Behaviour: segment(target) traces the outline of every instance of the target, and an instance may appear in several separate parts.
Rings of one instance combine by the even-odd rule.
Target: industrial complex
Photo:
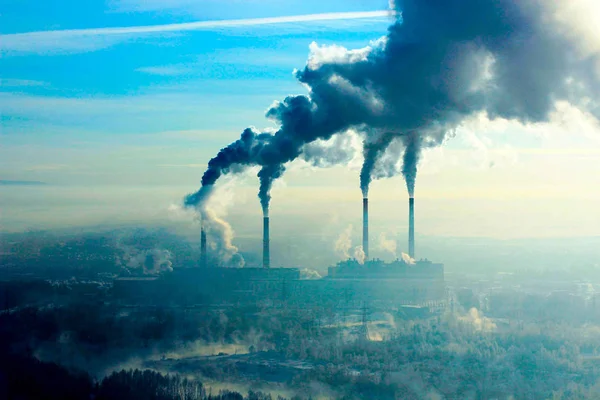
[[[160,298],[162,303],[169,300],[179,304],[240,304],[252,302],[278,303],[282,301],[306,305],[313,303],[336,305],[341,301],[358,306],[363,303],[393,305],[418,305],[444,302],[446,298],[443,264],[434,263],[428,260],[415,260],[415,237],[414,198],[410,197],[409,204],[408,256],[389,263],[369,257],[369,235],[368,198],[363,199],[363,243],[364,260],[348,259],[328,268],[327,276],[317,279],[302,279],[298,268],[270,268],[269,216],[263,218],[263,268],[226,268],[214,267],[208,263],[207,233],[202,225],[200,242],[201,250],[200,268],[176,268],[172,271],[155,277],[137,278],[127,277],[115,279],[113,290],[118,298],[139,302]]]

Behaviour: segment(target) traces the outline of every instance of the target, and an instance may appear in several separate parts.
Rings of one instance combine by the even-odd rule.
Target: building
[[[278,268],[182,268],[151,278],[137,277],[119,278],[115,280],[113,292],[118,299],[142,303],[153,302],[180,304],[242,304],[266,302],[271,303],[279,303],[283,301],[300,306],[309,305],[333,306],[337,304],[356,305],[366,302],[370,304],[402,305],[411,304],[415,305],[438,301],[445,299],[444,266],[425,260],[410,264],[398,259],[391,263],[375,260],[361,264],[354,260],[347,260],[329,268],[329,275],[321,279],[303,280],[298,269]]]

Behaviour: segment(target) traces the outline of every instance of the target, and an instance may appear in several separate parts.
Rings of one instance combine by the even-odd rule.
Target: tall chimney
[[[365,256],[365,260],[369,258],[369,240],[368,217],[368,198],[363,198],[363,251]]]
[[[269,222],[269,217],[265,215],[264,219],[263,230],[263,268],[270,268],[270,255]]]
[[[201,227],[201,246],[200,244],[201,250],[201,267],[206,269],[207,265],[207,239],[206,232],[203,225]]]
[[[409,201],[409,244],[408,242],[409,248],[409,255],[413,260],[415,257],[415,242],[414,233],[415,235],[414,228],[414,198],[410,196]]]

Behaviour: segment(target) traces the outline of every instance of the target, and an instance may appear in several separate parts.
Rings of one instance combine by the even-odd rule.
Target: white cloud
[[[214,114],[218,110],[231,110],[235,108],[235,103],[240,97],[232,95],[226,98],[222,96],[214,96],[210,98],[191,93],[173,91],[156,92],[131,96],[92,96],[76,98],[31,95],[18,93],[0,92],[0,114],[10,116],[33,118],[37,120],[51,120],[62,119],[64,123],[68,121],[84,121],[88,118],[95,117],[112,118],[116,115],[122,116],[126,115],[130,118],[146,118],[150,120],[159,120],[159,116],[174,115],[191,117],[197,114],[199,109],[211,108]],[[237,106],[237,111],[241,116],[246,110],[241,106]],[[223,103],[229,101],[228,105]],[[251,111],[247,113],[254,115]]]
[[[556,104],[556,109],[551,116],[551,123],[563,134],[570,136],[576,135],[587,139],[600,145],[600,122],[591,114],[578,108],[567,102],[560,102]]]
[[[195,100],[196,106],[203,100],[187,95],[172,94],[156,95],[145,95],[137,96],[135,102],[126,97],[102,97],[72,98],[39,96],[11,93],[0,93],[0,110],[6,115],[45,117],[52,117],[59,113],[64,116],[75,116],[79,115],[94,116],[104,116],[115,112],[130,113],[153,113],[162,111],[168,108],[175,110],[186,110],[191,112],[195,107],[188,102]],[[182,100],[187,100],[187,106],[181,106]]]
[[[372,11],[366,12],[327,13],[265,18],[203,21],[157,25],[120,27],[79,29],[44,31],[10,34],[0,35],[0,54],[13,53],[67,53],[92,51],[110,46],[136,38],[170,34],[179,32],[203,30],[213,30],[231,28],[253,27],[267,25],[299,24],[314,22],[326,22],[362,19],[384,18],[389,16],[389,11]]]
[[[312,42],[309,47],[310,53],[308,61],[308,67],[314,70],[318,69],[321,65],[333,63],[344,64],[351,64],[366,60],[373,49],[370,45],[361,49],[349,50],[342,46],[332,45],[319,46],[316,42]]]
[[[567,158],[579,163],[583,159],[597,158],[600,153],[600,123],[590,114],[566,102],[557,102],[548,123],[524,124],[516,120],[498,119],[492,120],[484,113],[475,115],[468,119],[457,129],[456,134],[445,146],[428,150],[424,152],[419,175],[438,175],[441,171],[454,169],[485,170],[493,169],[509,170],[529,161],[531,157],[552,159]]]
[[[600,53],[600,3],[596,0],[563,0],[544,2],[544,5],[549,8],[550,13],[549,18],[558,23],[557,29],[562,30],[560,31],[576,41],[584,55],[589,55],[595,53]]]
[[[306,60],[306,54],[304,51],[291,54],[275,49],[237,48],[231,49],[218,49],[211,52],[198,55],[194,60],[186,63],[167,64],[163,65],[148,66],[137,68],[135,71],[148,74],[162,76],[171,76],[194,75],[206,68],[206,65],[223,64],[231,64],[249,66],[263,66],[267,65],[280,68],[287,67],[292,71],[294,66],[302,65]]]

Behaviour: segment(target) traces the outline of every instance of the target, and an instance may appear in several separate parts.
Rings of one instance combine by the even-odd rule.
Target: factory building
[[[326,293],[344,293],[356,300],[361,301],[375,302],[377,301],[400,304],[418,304],[430,301],[442,301],[445,297],[444,266],[427,260],[422,260],[411,263],[401,260],[396,260],[390,263],[375,259],[361,264],[356,260],[347,260],[329,268],[327,276],[321,280],[323,286],[327,287]]]
[[[329,275],[320,279],[300,279],[299,269],[283,268],[193,268],[175,269],[158,277],[148,278],[119,278],[114,281],[113,292],[115,298],[129,304],[155,303],[179,305],[218,304],[246,304],[262,302],[277,303],[283,301],[300,306],[347,304],[352,303],[356,305],[366,302],[370,304],[383,303],[390,305],[413,304],[417,305],[433,301],[442,301],[445,297],[445,285],[443,277],[443,266],[426,261],[420,261],[413,265],[406,264],[402,261],[387,263],[375,259],[363,265],[354,260],[349,260],[329,268]]]
[[[363,248],[366,258],[363,264],[353,259],[340,262],[335,266],[329,267],[327,277],[314,280],[302,280],[298,269],[270,267],[269,230],[269,217],[263,218],[263,268],[219,268],[208,265],[206,232],[203,225],[201,231],[201,268],[177,268],[156,278],[122,278],[115,280],[113,294],[125,301],[140,302],[144,299],[151,302],[182,304],[231,304],[254,303],[263,301],[274,303],[282,300],[302,306],[315,304],[335,306],[341,302],[359,304],[365,302],[372,304],[383,303],[390,305],[423,304],[429,302],[444,301],[446,293],[443,265],[426,260],[415,261],[414,218],[414,198],[409,199],[409,223],[408,242],[410,259],[387,263],[381,260],[368,258],[369,240],[368,201],[365,197],[363,201]]]

